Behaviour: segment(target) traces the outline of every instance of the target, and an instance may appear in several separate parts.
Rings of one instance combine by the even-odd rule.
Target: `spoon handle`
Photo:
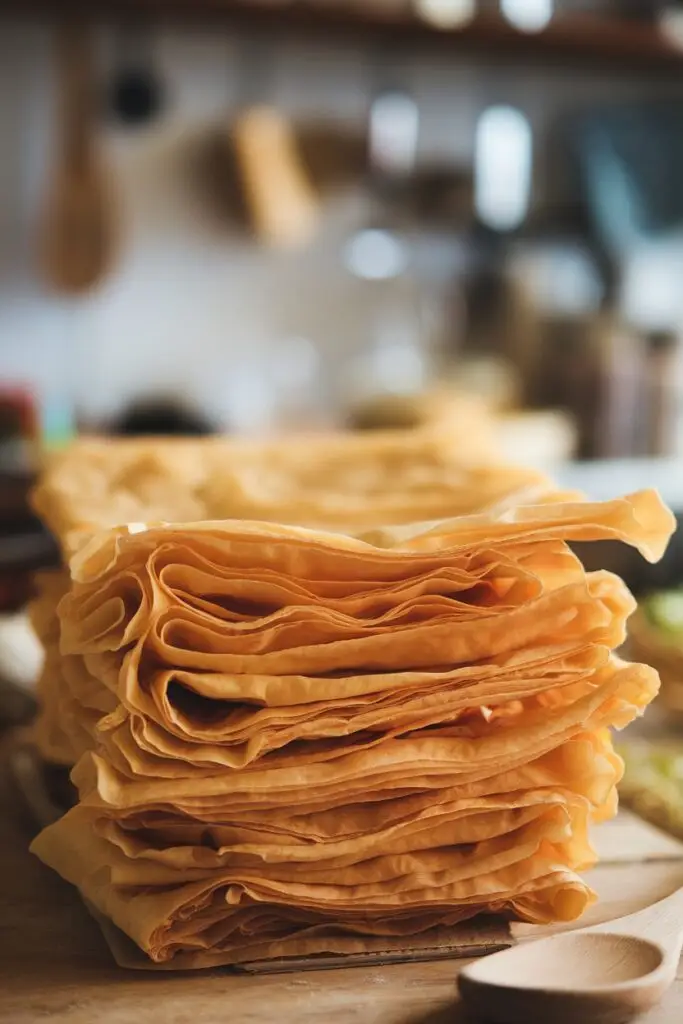
[[[664,948],[669,956],[678,958],[683,948],[683,887],[668,897],[641,911],[615,921],[599,925],[585,930],[589,932],[604,932],[633,935],[654,941]]]

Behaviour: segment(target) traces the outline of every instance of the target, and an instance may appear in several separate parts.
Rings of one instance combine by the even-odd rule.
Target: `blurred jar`
[[[364,343],[360,352],[350,360],[346,370],[345,404],[353,404],[380,394],[406,395],[420,393],[433,373],[421,330],[419,289],[413,273],[407,241],[391,232],[370,229],[359,233],[350,241],[346,256],[346,266],[357,279],[356,289],[359,303],[365,312]]]

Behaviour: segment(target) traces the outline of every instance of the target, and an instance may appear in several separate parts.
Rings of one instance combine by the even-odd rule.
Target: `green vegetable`
[[[683,839],[683,744],[669,744],[663,747],[642,743],[621,745],[619,751],[625,762],[625,774],[619,788],[622,801],[642,817],[670,833]]]
[[[650,623],[658,629],[672,636],[683,636],[683,589],[662,592],[652,595],[641,604]]]

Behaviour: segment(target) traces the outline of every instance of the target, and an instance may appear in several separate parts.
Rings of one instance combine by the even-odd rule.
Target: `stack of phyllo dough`
[[[426,523],[333,530],[246,519],[154,524],[138,522],[81,535],[57,614],[60,666],[44,698],[67,731],[79,802],[35,840],[33,849],[158,963],[199,967],[289,955],[361,951],[379,939],[413,941],[482,913],[502,913],[536,923],[574,919],[594,897],[579,873],[594,862],[588,823],[614,813],[621,763],[612,750],[609,728],[622,728],[650,702],[659,684],[654,670],[621,662],[612,652],[622,642],[633,601],[621,580],[606,572],[586,573],[567,542],[606,539],[631,542],[650,560],[661,556],[674,520],[652,491],[601,504],[572,500],[539,485],[534,503],[525,503],[531,480],[490,502],[470,495],[470,513]],[[467,503],[453,491],[454,508]]]
[[[438,432],[398,431],[360,435],[347,433],[256,441],[241,439],[109,439],[85,438],[54,454],[46,464],[32,498],[36,510],[61,544],[64,568],[37,576],[32,613],[34,627],[45,649],[45,665],[38,686],[42,709],[36,731],[37,744],[46,761],[72,765],[88,743],[82,728],[82,704],[74,701],[73,688],[81,674],[76,660],[60,652],[57,605],[69,587],[68,560],[93,530],[141,520],[180,522],[227,519],[272,521],[352,533],[378,524],[389,525],[431,520],[542,498],[550,491],[549,481],[536,471],[482,460],[483,453],[477,416],[472,420],[472,437],[464,447]],[[108,694],[92,695],[94,714],[112,709]]]

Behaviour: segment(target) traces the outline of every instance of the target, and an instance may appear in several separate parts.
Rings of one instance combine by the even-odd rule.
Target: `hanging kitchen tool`
[[[240,110],[233,123],[231,136],[245,203],[254,231],[260,240],[270,246],[287,248],[304,245],[312,239],[318,222],[319,208],[317,197],[303,165],[291,123],[281,112],[264,102],[266,78],[273,57],[260,38],[246,37],[242,42],[241,63],[242,104]]]
[[[114,75],[109,89],[109,106],[116,119],[126,126],[135,127],[152,122],[160,113],[164,100],[162,83],[155,68],[152,41],[141,29],[124,27],[115,33],[116,54]]]
[[[56,28],[55,49],[58,91],[57,144],[57,164],[53,174],[42,231],[40,258],[44,275],[51,286],[62,293],[77,294],[89,290],[101,280],[111,264],[113,245],[114,222],[110,188],[96,146],[94,116],[97,90],[95,80],[92,40],[89,26],[79,22],[63,22]]]
[[[256,234],[267,244],[279,247],[297,247],[310,241],[314,234],[318,218],[318,206],[315,194],[301,164],[292,127],[288,120],[272,107],[260,106],[243,111],[237,118],[234,125],[235,148],[246,202]]]

